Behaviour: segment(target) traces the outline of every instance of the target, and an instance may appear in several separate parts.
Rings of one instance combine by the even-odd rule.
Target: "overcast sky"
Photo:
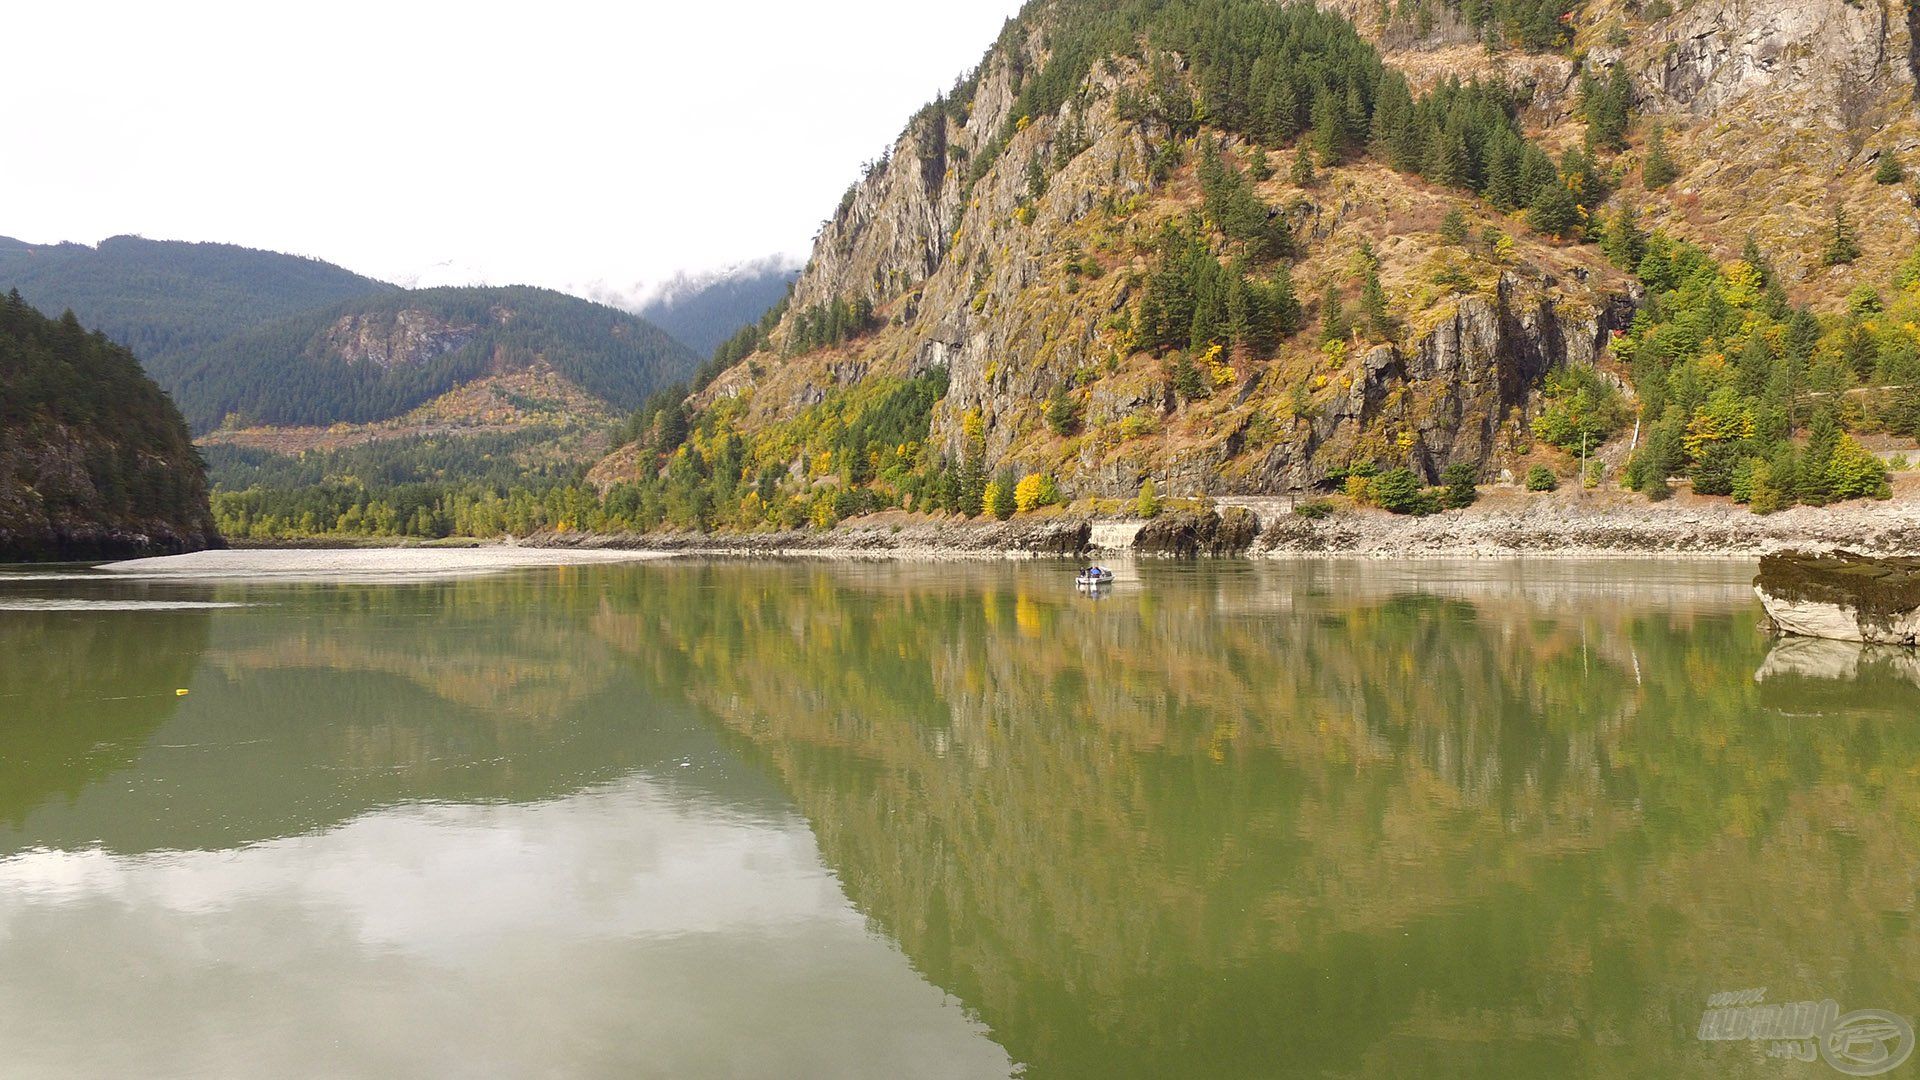
[[[34,242],[94,241],[125,232],[157,239],[213,240],[310,255],[403,284],[533,283],[570,291],[628,293],[680,270],[700,271],[780,252],[800,255],[862,162],[881,153],[914,110],[979,59],[1019,0],[678,0],[623,4],[549,0],[538,3],[25,3],[9,5],[0,91],[8,116],[8,150],[0,167],[0,234]]]

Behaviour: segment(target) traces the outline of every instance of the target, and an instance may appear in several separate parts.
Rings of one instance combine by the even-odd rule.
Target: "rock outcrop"
[[[1773,627],[1784,634],[1883,645],[1920,646],[1920,559],[1870,557],[1844,552],[1823,555],[1781,554],[1765,556],[1754,584]]]
[[[1251,511],[1240,507],[1230,507],[1223,512],[1182,510],[1163,514],[1146,523],[1133,538],[1133,550],[1139,554],[1162,555],[1184,558],[1236,555],[1248,551],[1259,532],[1259,521]]]

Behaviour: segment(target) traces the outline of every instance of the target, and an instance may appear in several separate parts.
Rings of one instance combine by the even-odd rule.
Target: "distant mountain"
[[[696,355],[661,329],[634,315],[551,291],[527,287],[453,288],[388,292],[277,320],[210,346],[179,367],[170,390],[197,432],[228,426],[365,424],[397,418],[471,383],[532,372],[542,375],[557,401],[556,383],[614,412],[633,410],[652,392],[687,377],[699,365]]]
[[[800,273],[800,265],[785,256],[777,256],[712,274],[676,276],[655,298],[640,308],[639,314],[665,330],[704,358],[742,328],[754,323],[783,298]]]
[[[366,296],[395,292],[395,287],[318,260],[222,244],[155,241],[123,235],[102,241],[97,247],[68,243],[38,246],[0,236],[0,292],[16,288],[28,304],[47,312],[74,311],[81,321],[129,348],[163,386],[171,388],[178,366],[199,349],[272,320]]]
[[[127,350],[83,328],[72,315],[50,320],[14,294],[0,298],[0,561],[28,558],[89,558],[199,549],[219,542],[210,511],[205,471],[180,414]]]

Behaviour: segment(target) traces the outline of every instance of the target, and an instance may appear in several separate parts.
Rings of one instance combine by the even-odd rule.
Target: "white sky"
[[[689,0],[685,2],[385,3],[80,3],[9,3],[0,53],[0,97],[8,116],[7,150],[0,157],[0,234],[34,242],[89,242],[125,232],[157,239],[212,240],[316,256],[383,279],[428,284],[533,283],[573,292],[631,294],[680,270],[706,270],[781,252],[804,256],[814,232],[863,163],[888,147],[912,112],[979,59],[1019,0]]]

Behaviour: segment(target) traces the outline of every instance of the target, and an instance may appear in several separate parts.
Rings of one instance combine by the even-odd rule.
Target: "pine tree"
[[[1142,481],[1135,503],[1135,515],[1144,518],[1153,518],[1159,514],[1161,506],[1153,479],[1149,476]]]
[[[1881,153],[1874,177],[1875,182],[1882,185],[1899,184],[1904,178],[1904,167],[1898,155],[1891,147]]]
[[[1458,246],[1464,246],[1469,240],[1469,224],[1466,217],[1458,206],[1451,208],[1441,223],[1440,236],[1444,242]]]
[[[1361,307],[1373,336],[1389,340],[1397,336],[1398,326],[1389,311],[1385,294],[1376,268],[1369,266],[1364,275],[1361,296]]]
[[[1314,186],[1316,182],[1316,172],[1311,147],[1303,140],[1298,146],[1291,171],[1291,180],[1294,185],[1304,188]]]
[[[1563,183],[1555,182],[1542,185],[1528,209],[1528,222],[1535,230],[1551,237],[1564,238],[1576,230],[1580,223],[1579,206],[1573,194]]]
[[[1636,268],[1646,252],[1646,236],[1638,227],[1636,212],[1632,206],[1624,204],[1608,220],[1607,227],[1601,245],[1603,253],[1618,267],[1630,271]]]
[[[1274,170],[1264,147],[1256,146],[1250,162],[1249,172],[1252,179],[1257,183],[1271,179],[1274,174]]]
[[[1836,205],[1832,232],[1822,258],[1823,265],[1829,267],[1850,264],[1860,256],[1861,252],[1853,228],[1843,205]]]
[[[1346,118],[1342,107],[1330,91],[1324,91],[1316,97],[1312,111],[1313,147],[1322,165],[1331,166],[1339,163],[1345,152],[1347,143]]]
[[[1642,169],[1643,185],[1650,190],[1664,188],[1678,177],[1678,169],[1668,150],[1663,126],[1656,124],[1650,133]]]
[[[1045,415],[1046,421],[1050,429],[1056,434],[1064,437],[1072,434],[1080,422],[1080,407],[1068,390],[1066,384],[1062,383],[1056,386],[1049,400]]]
[[[1349,333],[1349,327],[1336,286],[1330,282],[1326,288],[1322,301],[1321,309],[1322,343],[1329,343],[1345,340]]]
[[[1521,167],[1521,153],[1516,141],[1510,137],[1502,137],[1494,141],[1485,154],[1484,163],[1485,180],[1484,195],[1494,206],[1504,211],[1510,211],[1520,205]]]
[[[1740,259],[1753,268],[1759,276],[1759,282],[1762,287],[1770,286],[1773,282],[1773,271],[1770,263],[1766,258],[1759,245],[1755,234],[1749,230],[1746,236]]]

